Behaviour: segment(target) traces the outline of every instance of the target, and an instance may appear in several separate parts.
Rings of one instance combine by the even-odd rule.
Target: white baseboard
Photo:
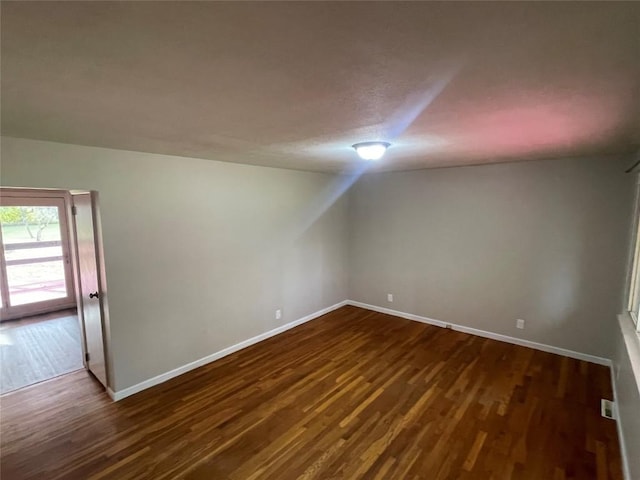
[[[336,304],[261,334],[231,346],[207,356],[172,370],[154,377],[122,390],[114,391],[109,388],[107,390],[108,395],[115,401],[117,401],[154,386],[219,359],[290,329],[314,319],[346,305],[346,300]]]
[[[195,361],[137,384],[119,391],[114,391],[107,387],[107,394],[115,401],[120,400],[214,361],[321,316],[346,305],[354,306],[444,328],[449,325],[453,330],[535,349],[597,364],[607,366],[611,369],[614,401],[617,408],[617,390],[615,374],[612,361],[608,359],[548,345],[477,329],[404,312],[351,300],[346,300],[284,325],[231,346]],[[621,421],[617,418],[617,426],[620,442],[625,480],[631,480]]]
[[[346,300],[274,329],[241,342],[202,358],[119,391],[114,391],[108,388],[107,393],[113,400],[117,401],[164,382],[170,379],[224,357],[230,354],[295,327],[346,305],[350,305],[403,318],[442,327],[449,325],[454,330],[496,340],[527,347],[611,367],[611,360],[578,352],[494,333],[433,319],[426,317],[350,300]]]
[[[346,304],[411,320],[442,327],[450,326],[453,330],[478,336],[492,339],[539,350],[593,363],[610,367],[612,363],[610,359],[600,357],[570,350],[504,335],[446,322],[408,313],[368,304],[347,299]]]
[[[613,395],[613,399],[615,406],[615,415],[617,427],[617,432],[620,445],[620,450],[622,459],[623,475],[624,480],[631,480],[629,464],[622,423],[618,410],[618,405],[617,382],[615,369],[612,361],[610,367]]]

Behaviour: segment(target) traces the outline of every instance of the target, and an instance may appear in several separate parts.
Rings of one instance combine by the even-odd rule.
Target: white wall
[[[3,186],[98,190],[100,199],[108,288],[114,381],[111,386],[116,392],[341,301],[347,297],[346,253],[347,239],[346,200],[340,199],[319,217],[335,176],[176,157],[3,137],[1,151],[0,182]],[[283,318],[277,322],[274,318],[276,308],[283,308]]]
[[[630,159],[608,157],[555,160],[366,175],[356,184],[350,196],[350,296],[353,300],[610,359],[614,351],[615,319],[620,310],[625,272],[628,223],[632,201],[631,181],[624,171]],[[516,329],[515,322],[519,318],[526,320],[526,330]],[[387,293],[394,293],[394,303],[386,302]]]

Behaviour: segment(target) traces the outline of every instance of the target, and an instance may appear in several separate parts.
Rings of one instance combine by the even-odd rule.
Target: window
[[[0,319],[4,320],[69,307],[75,305],[75,296],[71,269],[68,224],[67,198],[65,194],[47,191],[30,192],[2,189],[0,200]]]
[[[630,280],[629,298],[628,309],[631,317],[636,326],[636,330],[640,332],[640,176],[638,176],[638,183],[636,193],[636,205],[634,215],[634,222],[635,220],[634,231],[635,235],[633,240],[634,244],[631,275]]]

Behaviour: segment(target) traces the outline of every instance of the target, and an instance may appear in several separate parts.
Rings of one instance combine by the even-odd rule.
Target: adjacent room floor
[[[0,323],[0,394],[2,394],[83,368],[80,330],[77,316],[73,310],[66,311]]]
[[[114,404],[84,370],[2,398],[1,478],[24,479],[100,478],[161,480],[171,478],[231,480],[278,479],[497,479],[622,479],[621,463],[615,423],[600,416],[600,398],[612,398],[609,372],[606,367],[347,306],[322,317]]]

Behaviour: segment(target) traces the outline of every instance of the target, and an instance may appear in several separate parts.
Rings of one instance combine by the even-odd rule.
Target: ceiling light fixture
[[[363,142],[352,145],[356,151],[359,157],[364,160],[379,160],[383,156],[390,144],[386,142],[372,141],[374,142]]]

